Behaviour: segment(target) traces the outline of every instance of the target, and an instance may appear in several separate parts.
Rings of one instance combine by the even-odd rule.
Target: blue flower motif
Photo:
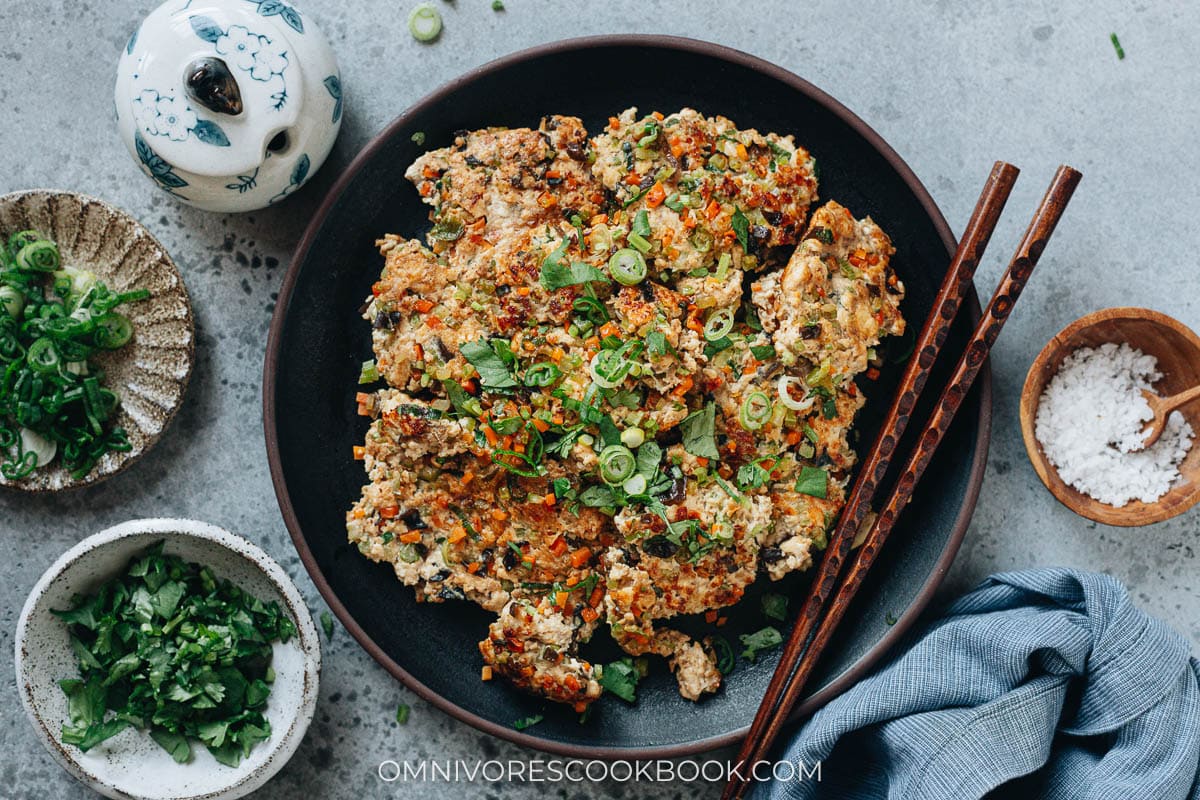
[[[252,68],[250,70],[251,77],[255,80],[263,82],[269,81],[274,75],[281,75],[288,66],[287,50],[281,46],[275,44],[265,36],[260,36],[260,47],[254,55]]]
[[[256,55],[260,49],[264,38],[249,31],[246,27],[237,25],[229,27],[215,42],[215,48],[219,54],[225,56],[241,70],[251,70],[255,65]]]

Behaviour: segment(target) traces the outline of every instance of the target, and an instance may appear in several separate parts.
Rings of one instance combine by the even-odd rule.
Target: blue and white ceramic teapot
[[[118,126],[125,143],[146,174],[162,189],[192,206],[215,211],[248,211],[277,203],[298,189],[325,161],[340,128],[343,104],[340,75],[332,49],[313,21],[285,0],[168,0],[148,15],[126,45],[120,60],[115,91]]]

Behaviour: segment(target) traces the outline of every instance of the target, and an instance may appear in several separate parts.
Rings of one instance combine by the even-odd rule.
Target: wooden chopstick
[[[1065,165],[1059,168],[982,318],[960,358],[890,496],[873,524],[823,618],[762,734],[747,749],[751,756],[743,763],[752,764],[768,752],[826,647],[891,531],[899,514],[911,499],[913,492],[987,358],[989,352],[1028,280],[1082,176],[1079,172]],[[740,798],[749,784],[734,777],[726,787],[730,798]],[[743,770],[748,778],[751,771]]]
[[[972,279],[1019,172],[1013,165],[998,161],[993,166],[917,340],[895,397],[873,445],[860,469],[849,498],[826,548],[820,567],[813,581],[752,725],[739,754],[739,763],[749,763],[791,678],[794,667],[832,595],[838,577],[880,481],[886,473],[891,456],[907,424],[932,367],[934,355],[941,346],[960,307],[972,284]],[[732,779],[725,789],[723,800],[733,798],[737,785]]]

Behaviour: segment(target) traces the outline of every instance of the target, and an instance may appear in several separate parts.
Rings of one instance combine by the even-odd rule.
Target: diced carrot
[[[702,467],[707,467],[709,460],[707,457],[698,456],[697,461],[698,465]]]
[[[560,556],[567,551],[568,545],[564,537],[560,535],[554,537],[549,546],[550,552],[556,556]]]
[[[520,296],[524,297],[530,295],[531,291],[530,287],[526,286],[522,286],[517,288],[516,293]]]
[[[447,539],[451,544],[455,544],[465,538],[467,534],[464,528],[460,525],[454,527],[451,531]]]
[[[492,666],[488,665],[483,665],[481,672],[481,681],[488,681],[492,680],[493,676],[493,670]]]
[[[875,367],[869,367],[866,373],[867,378],[870,380],[877,380],[880,376],[880,370]]]
[[[675,233],[674,229],[666,229],[661,238],[664,248],[669,247],[673,240]]]
[[[693,378],[689,375],[684,377],[679,386],[672,390],[672,394],[676,396],[682,396],[692,389],[694,382]]]
[[[609,128],[612,130],[619,130],[620,126],[620,122],[618,117],[613,116],[609,118]]]
[[[646,195],[646,203],[649,208],[656,208],[662,204],[666,197],[666,192],[660,181],[655,183]]]
[[[578,568],[583,566],[587,563],[591,556],[591,550],[587,547],[582,547],[571,553],[570,562],[573,567]]]
[[[554,414],[551,419],[552,423],[556,425],[562,425],[564,422],[564,417],[560,414]]]
[[[601,585],[597,585],[593,590],[589,598],[588,605],[594,608],[599,606],[604,596],[604,587]]]
[[[353,518],[357,519],[361,519],[365,518],[366,514],[365,509],[361,508],[355,508],[352,513]]]
[[[590,219],[589,224],[594,226],[595,225],[603,224],[607,222],[609,218],[608,214],[604,213],[600,213],[595,215]]]
[[[594,335],[584,340],[584,346],[589,349],[598,349],[600,344],[600,338]]]
[[[715,200],[711,200],[705,210],[705,215],[710,220],[714,219],[720,212],[720,204]]]
[[[420,313],[426,313],[430,311],[434,308],[435,304],[431,301],[427,299],[421,298],[414,303],[414,308]]]
[[[745,162],[748,158],[748,154],[747,150],[743,144],[739,142],[736,146],[736,153],[739,159]]]
[[[502,521],[508,519],[508,512],[503,509],[495,508],[497,509],[492,509],[491,514],[492,518],[498,521]]]
[[[609,321],[600,327],[599,331],[600,337],[618,336],[620,332],[620,329],[615,322]]]
[[[557,500],[556,495],[552,492],[545,494],[543,500],[543,504],[547,506],[551,506],[555,505]]]
[[[443,326],[442,320],[437,315],[430,314],[424,318],[425,324],[432,329],[437,329]]]
[[[728,621],[728,617],[722,616],[718,618],[716,623],[718,627],[723,627]]]
[[[786,434],[785,440],[788,445],[793,446],[799,443],[801,439],[801,432],[798,430],[791,430]]]
[[[374,395],[362,392],[357,392],[355,396],[356,402],[360,404],[369,403]]]
[[[661,121],[664,119],[664,115],[660,111],[653,111],[652,115],[657,121]]]
[[[399,507],[395,505],[381,507],[378,509],[380,517],[384,519],[392,519],[399,515]]]
[[[422,183],[420,187],[419,192],[423,197],[428,197],[433,194],[434,188],[433,184],[427,181]]]
[[[561,607],[566,605],[567,600],[569,596],[568,592],[564,591],[559,591],[555,593],[555,600],[554,604]]]
[[[462,477],[460,482],[464,487],[470,484],[473,480],[475,476],[474,472],[468,469],[464,473]]]
[[[635,171],[631,171],[624,179],[625,184],[635,186],[641,183],[641,176]]]
[[[412,544],[419,543],[422,537],[420,531],[411,531],[400,535],[398,540],[402,543]]]
[[[555,180],[559,179],[563,176],[560,171],[556,169],[552,169],[545,172],[545,177],[548,179]]]
[[[549,425],[550,424],[539,418],[534,418],[532,421],[533,426],[541,433],[545,432],[549,429]]]
[[[474,379],[465,379],[462,384],[464,390],[470,394],[474,395],[477,391],[477,386]]]
[[[416,361],[421,362],[425,362],[425,356],[422,345],[418,342],[414,344],[414,353]]]
[[[538,197],[536,202],[544,208],[549,208],[557,204],[557,199],[548,191],[543,191]]]
[[[505,435],[501,440],[502,449],[509,450],[513,450],[513,435]]]
[[[690,208],[685,207],[680,214],[680,218],[685,229],[690,230],[694,229],[697,225],[697,221],[692,213]]]
[[[356,460],[363,460],[365,457],[365,446],[354,446],[352,451],[353,459]]]
[[[550,354],[550,359],[556,363],[560,363],[565,356],[565,352],[560,348],[555,348]]]
[[[467,565],[467,569],[468,573],[472,574],[476,574],[481,569],[482,565],[478,562],[473,562]]]
[[[715,610],[710,610],[705,613],[705,621],[710,624],[715,622],[718,616],[718,612],[714,609]]]
[[[499,440],[499,436],[490,425],[482,425],[482,430],[489,445],[495,446]]]
[[[593,622],[599,617],[599,613],[590,607],[582,609],[581,616],[585,622]]]
[[[675,158],[679,158],[683,151],[683,148],[679,138],[672,136],[668,140],[670,151]]]

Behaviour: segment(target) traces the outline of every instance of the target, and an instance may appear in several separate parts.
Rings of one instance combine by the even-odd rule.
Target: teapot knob
[[[213,112],[237,116],[244,110],[240,89],[232,73],[224,61],[215,57],[202,57],[191,62],[185,69],[185,83],[188,95],[199,104]]]

